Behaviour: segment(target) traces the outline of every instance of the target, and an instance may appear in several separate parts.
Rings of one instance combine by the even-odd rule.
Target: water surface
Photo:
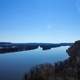
[[[56,48],[49,50],[43,51],[40,49],[33,50],[29,51],[25,51],[12,53],[4,54],[0,54],[0,80],[22,80],[25,73],[29,71],[32,67],[39,64],[50,63],[54,63],[60,61],[62,61],[68,58],[69,57],[66,52],[66,49],[69,47],[58,47],[60,48]]]

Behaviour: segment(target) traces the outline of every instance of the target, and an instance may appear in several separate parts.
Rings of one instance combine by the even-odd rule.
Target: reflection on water
[[[66,52],[66,49],[69,47],[61,47],[59,48],[55,48],[50,50],[42,51],[41,49],[31,50],[33,51],[28,51],[18,52],[10,54],[11,53],[7,54],[0,54],[0,80],[22,80],[23,76],[24,76],[25,72],[27,72],[34,66],[38,64],[49,63],[53,63],[59,61],[61,61],[67,58],[68,58],[68,56]]]

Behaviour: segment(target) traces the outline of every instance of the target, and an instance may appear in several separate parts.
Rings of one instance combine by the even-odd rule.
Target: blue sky
[[[0,0],[0,41],[15,42],[46,42],[51,43],[58,42],[56,43],[63,42],[72,42],[80,39],[80,0]]]

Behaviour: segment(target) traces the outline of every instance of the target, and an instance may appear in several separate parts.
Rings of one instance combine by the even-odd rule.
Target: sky
[[[80,0],[0,0],[0,42],[20,42],[18,43],[23,42],[23,43],[27,42],[34,42],[51,43],[69,42],[73,42],[80,39]]]

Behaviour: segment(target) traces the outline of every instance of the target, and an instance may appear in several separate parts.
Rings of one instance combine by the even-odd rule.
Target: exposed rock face
[[[70,57],[62,62],[58,62],[53,65],[51,64],[42,64],[37,66],[32,69],[31,70],[28,74],[25,74],[25,80],[80,80],[80,41],[76,41],[70,48],[69,47],[67,51],[68,53],[68,54]]]
[[[67,52],[69,56],[74,57],[79,56],[80,58],[80,40],[78,41],[77,41],[69,48],[68,48]]]

